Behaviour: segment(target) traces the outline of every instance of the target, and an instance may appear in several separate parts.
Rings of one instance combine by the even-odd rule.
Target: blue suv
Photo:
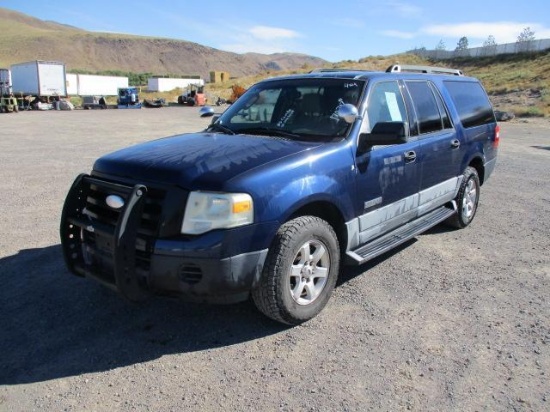
[[[221,115],[216,115],[207,130],[150,141],[98,158],[90,175],[78,175],[67,196],[61,219],[60,233],[66,264],[73,274],[93,278],[132,300],[141,300],[152,294],[184,297],[188,300],[223,303],[236,302],[252,298],[260,312],[282,323],[297,324],[309,320],[321,311],[332,293],[342,264],[362,264],[443,221],[461,229],[471,224],[477,209],[481,186],[490,176],[496,164],[499,130],[489,99],[479,81],[456,70],[430,67],[396,65],[383,72],[327,70],[265,80],[254,85]],[[203,108],[203,115],[213,115],[213,109]]]

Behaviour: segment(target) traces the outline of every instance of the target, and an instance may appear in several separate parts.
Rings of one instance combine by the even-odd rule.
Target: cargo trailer
[[[118,76],[107,76],[83,74],[69,74],[66,75],[67,83],[67,92],[69,95],[88,96],[117,96],[119,88],[128,88],[128,77]]]

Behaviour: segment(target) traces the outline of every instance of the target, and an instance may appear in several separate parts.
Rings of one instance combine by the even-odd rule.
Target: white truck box
[[[128,77],[116,76],[88,75],[90,74],[73,74],[69,73],[66,75],[67,81],[67,92],[69,95],[90,96],[116,96],[118,93],[118,88],[128,88]]]
[[[200,86],[204,86],[204,80],[199,78],[148,78],[148,91],[161,92],[166,91],[170,91],[176,88],[180,88],[185,89],[191,84]]]
[[[116,96],[118,93],[118,88],[128,88],[128,77],[112,76],[91,75],[85,74],[77,74],[78,82],[78,95],[82,96],[89,95],[112,96]]]
[[[15,94],[31,95],[36,96],[67,96],[66,88],[65,67],[63,62],[43,61],[37,61],[15,64],[11,66],[12,89]]]
[[[66,83],[67,95],[71,96],[78,95],[78,74],[66,73]]]

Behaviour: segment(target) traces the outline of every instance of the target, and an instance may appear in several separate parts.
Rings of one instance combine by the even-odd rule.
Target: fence
[[[492,45],[461,50],[450,51],[444,50],[435,50],[415,49],[408,52],[426,58],[430,58],[439,60],[448,59],[459,57],[473,57],[492,56],[502,54],[509,54],[531,52],[541,51],[550,49],[550,39],[541,39],[539,40],[534,40],[496,45]]]

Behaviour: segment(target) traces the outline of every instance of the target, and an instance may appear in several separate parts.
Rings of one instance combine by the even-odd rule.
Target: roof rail
[[[460,76],[463,76],[463,72],[461,70],[438,67],[426,66],[408,65],[404,65],[394,64],[386,69],[386,72],[390,73],[407,72],[425,73],[436,74],[448,74]]]
[[[310,71],[309,73],[328,72],[344,72],[348,71],[351,72],[362,71],[366,71],[363,69],[343,68],[318,68]]]

